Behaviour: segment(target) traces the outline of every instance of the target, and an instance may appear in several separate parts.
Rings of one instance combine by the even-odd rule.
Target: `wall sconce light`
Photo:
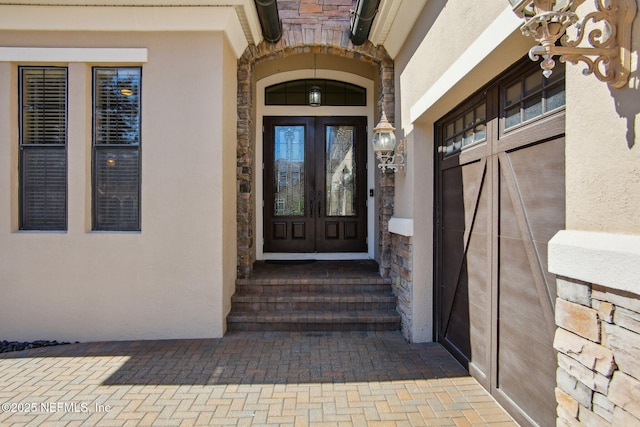
[[[545,77],[549,77],[555,65],[554,56],[559,56],[560,61],[576,64],[581,60],[588,67],[583,70],[584,75],[594,74],[600,81],[606,82],[613,87],[620,88],[626,85],[630,74],[631,58],[631,40],[632,24],[636,14],[636,0],[595,0],[596,11],[592,12],[580,19],[575,10],[586,0],[509,0],[516,15],[525,21],[521,29],[524,36],[532,36],[539,44],[529,50],[529,57],[535,62],[542,56],[541,68]],[[565,33],[570,27],[574,27],[570,34]]]
[[[321,104],[321,99],[322,95],[321,90],[318,86],[314,85],[314,86],[310,87],[308,93],[308,105],[312,107],[319,107]],[[316,54],[314,54],[314,81],[316,78]]]
[[[405,142],[404,138],[396,147],[396,137],[394,133],[395,128],[389,123],[384,110],[380,121],[373,130],[374,134],[372,140],[372,146],[377,158],[380,162],[377,166],[383,171],[389,169],[395,172],[399,171],[404,171],[405,167]]]

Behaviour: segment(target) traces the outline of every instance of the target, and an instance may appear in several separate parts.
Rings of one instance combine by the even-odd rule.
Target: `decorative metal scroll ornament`
[[[631,61],[631,37],[632,25],[637,9],[635,0],[594,0],[596,10],[580,18],[575,10],[586,0],[510,0],[513,6],[514,13],[526,21],[521,28],[523,35],[532,37],[540,44],[530,49],[529,57],[536,62],[542,56],[541,67],[546,78],[550,77],[555,65],[554,56],[559,56],[560,61],[576,64],[580,61],[587,65],[582,74],[587,75],[593,74],[601,81],[606,82],[616,88],[624,87],[629,80]]]

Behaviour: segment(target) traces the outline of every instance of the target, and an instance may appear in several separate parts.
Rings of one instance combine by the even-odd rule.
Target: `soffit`
[[[374,21],[369,37],[370,41],[375,45],[383,45],[391,58],[394,58],[399,52],[410,33],[417,19],[428,0],[381,0],[378,12]]]

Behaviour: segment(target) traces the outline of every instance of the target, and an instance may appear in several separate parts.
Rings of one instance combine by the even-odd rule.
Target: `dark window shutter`
[[[115,231],[140,231],[140,88],[141,68],[94,68],[94,131],[93,152],[94,166],[93,172],[94,182],[93,196],[94,216],[94,230]]]
[[[33,67],[20,67],[20,228],[24,230],[66,230],[67,224],[67,155],[66,150],[67,128],[67,68]]]

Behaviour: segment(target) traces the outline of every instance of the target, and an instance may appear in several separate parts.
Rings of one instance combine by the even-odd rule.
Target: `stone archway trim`
[[[377,64],[379,71],[379,83],[378,116],[384,110],[391,123],[395,121],[394,64],[383,46],[374,46],[369,41],[360,46],[350,48],[328,45],[319,45],[283,46],[279,44],[274,45],[263,42],[258,46],[250,45],[238,61],[237,118],[238,118],[237,133],[237,278],[247,278],[251,276],[255,257],[255,215],[254,200],[255,194],[253,186],[255,169],[254,156],[256,140],[253,130],[256,112],[255,99],[255,83],[254,68],[257,63],[305,53],[332,55]],[[389,172],[378,172],[378,204],[380,271],[383,276],[388,276],[390,268],[391,248],[391,236],[388,230],[388,222],[393,214],[394,192],[394,174]]]

